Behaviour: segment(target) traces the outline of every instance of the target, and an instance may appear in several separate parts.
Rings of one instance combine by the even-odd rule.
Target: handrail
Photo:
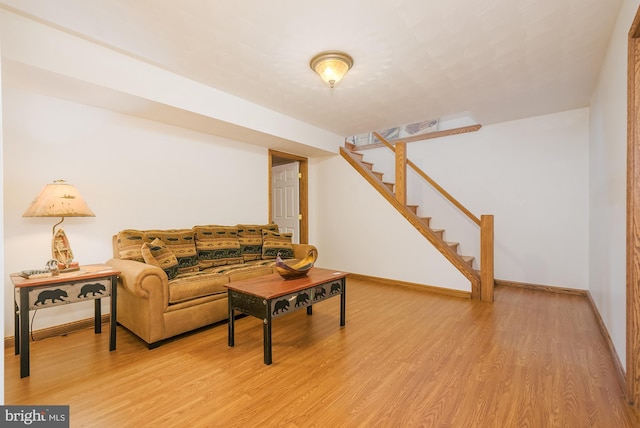
[[[407,159],[407,165],[411,167],[423,178],[430,184],[442,195],[480,227],[482,221],[459,202],[443,188],[423,171],[414,163],[410,160]],[[395,153],[395,147],[392,145],[376,132],[372,134],[381,141],[384,145]]]

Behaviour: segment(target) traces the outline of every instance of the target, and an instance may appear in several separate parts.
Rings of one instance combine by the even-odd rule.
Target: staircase
[[[473,269],[475,257],[458,254],[459,243],[445,240],[445,229],[433,229],[430,225],[431,218],[418,216],[418,206],[405,203],[402,188],[406,189],[404,182],[399,186],[395,183],[384,181],[382,173],[375,171],[372,163],[363,160],[363,154],[357,151],[357,146],[345,142],[345,147],[340,149],[341,156],[348,162],[386,199],[454,266],[471,282],[472,298],[493,301],[493,216],[482,216],[482,220],[478,219],[461,205],[411,162],[405,159],[404,164],[412,167],[446,197],[452,201],[461,210],[472,218],[481,228],[481,257],[480,270]],[[376,133],[376,137],[380,140],[399,156],[399,152]],[[396,171],[396,181],[405,179],[406,174]],[[396,160],[396,167],[403,164],[401,159],[400,163]]]

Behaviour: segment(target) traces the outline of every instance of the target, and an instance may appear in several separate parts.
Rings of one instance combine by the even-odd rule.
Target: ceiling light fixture
[[[335,84],[341,80],[349,69],[352,67],[354,62],[352,57],[345,53],[337,51],[327,51],[318,54],[310,60],[310,68],[315,71],[319,76],[333,88]]]

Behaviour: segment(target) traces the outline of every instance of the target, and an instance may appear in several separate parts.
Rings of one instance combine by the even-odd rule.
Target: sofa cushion
[[[258,260],[244,263],[248,266],[260,266],[268,268],[272,273],[277,273],[275,266],[275,259],[268,259],[264,260]],[[301,261],[300,259],[292,258],[293,259],[287,259],[283,260],[288,266],[293,266]]]
[[[278,225],[274,223],[260,225],[238,224],[238,236],[243,258],[245,262],[256,260],[260,260],[262,257],[262,244],[263,240],[262,235],[262,231],[265,230],[278,231]]]
[[[169,303],[172,304],[210,295],[222,293],[226,293],[227,289],[223,286],[229,283],[229,277],[221,274],[205,271],[200,271],[180,274],[168,283],[169,289]]]
[[[168,249],[164,242],[157,238],[150,243],[143,243],[141,247],[141,252],[144,259],[145,263],[159,267],[163,269],[167,275],[168,279],[171,280],[175,278],[178,274],[178,261],[174,253]]]
[[[250,262],[232,265],[220,266],[211,268],[206,271],[227,276],[231,282],[240,280],[269,274],[273,273],[273,269],[270,265],[275,264],[274,260],[262,260],[258,261],[252,261]]]
[[[129,260],[133,260],[141,262],[145,262],[144,261],[141,251],[141,245],[145,242],[144,231],[129,229],[118,232],[117,239],[118,254],[120,259]]]
[[[279,252],[282,259],[286,259],[293,258],[293,254],[292,233],[281,233],[268,230],[263,230],[262,234],[263,236],[263,240],[262,259],[275,259]]]
[[[243,280],[257,277],[272,274],[273,272],[272,268],[264,266],[253,266],[251,267],[245,267],[233,270],[227,274],[231,282]]]
[[[193,226],[199,266],[201,270],[216,266],[242,263],[243,259],[238,238],[238,228],[234,226],[227,226],[210,225],[206,226]]]
[[[169,230],[149,230],[144,232],[145,241],[150,242],[157,238],[164,242],[168,249],[172,251],[178,260],[178,269],[179,273],[197,272],[199,270],[194,236],[192,229],[173,229]]]

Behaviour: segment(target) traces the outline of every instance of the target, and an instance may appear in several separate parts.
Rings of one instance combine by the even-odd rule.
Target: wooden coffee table
[[[339,295],[341,300],[340,309],[340,326],[345,326],[346,284],[347,273],[315,267],[309,271],[308,275],[300,278],[285,280],[279,275],[275,274],[234,282],[227,285],[228,295],[229,322],[228,327],[228,343],[229,347],[234,347],[234,311],[236,310],[263,320],[264,364],[268,365],[272,364],[272,320],[305,307],[308,315],[312,315],[312,305],[323,300]]]

